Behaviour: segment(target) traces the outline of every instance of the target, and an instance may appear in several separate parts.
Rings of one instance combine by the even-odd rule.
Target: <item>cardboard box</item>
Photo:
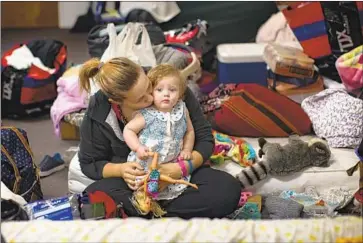
[[[61,139],[64,140],[80,140],[80,134],[79,127],[76,126],[62,120],[60,123],[60,131]]]

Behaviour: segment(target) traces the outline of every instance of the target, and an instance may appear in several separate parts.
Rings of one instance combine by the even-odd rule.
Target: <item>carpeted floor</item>
[[[71,34],[68,30],[52,29],[33,29],[31,30],[1,30],[1,51],[2,53],[16,43],[20,43],[28,40],[48,38],[59,40],[66,44],[68,49],[68,65],[75,62],[75,64],[82,63],[89,58],[87,50],[87,41],[86,43],[87,34]],[[3,125],[10,125],[25,129],[27,131],[31,147],[35,156],[36,163],[39,163],[45,155],[52,155],[57,152],[64,153],[69,147],[78,145],[78,141],[63,141],[54,135],[52,122],[49,117],[44,117],[34,120],[25,120],[21,121],[7,120],[2,120]],[[65,195],[68,191],[67,180],[67,176],[68,170],[66,169],[41,180],[44,195],[47,198]]]

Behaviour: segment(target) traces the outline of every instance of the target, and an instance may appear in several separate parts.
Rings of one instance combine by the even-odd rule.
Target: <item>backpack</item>
[[[34,162],[33,155],[28,140],[26,132],[21,129],[13,127],[1,127],[1,181],[13,192],[23,197],[28,202],[43,199],[43,194],[41,189],[39,171]]]
[[[35,40],[22,44],[17,44],[3,54],[1,61],[1,113],[2,117],[17,119],[32,117],[36,117],[48,114],[53,103],[57,96],[57,87],[56,83],[59,77],[61,77],[66,68],[67,52],[66,47],[62,42],[55,40]]]

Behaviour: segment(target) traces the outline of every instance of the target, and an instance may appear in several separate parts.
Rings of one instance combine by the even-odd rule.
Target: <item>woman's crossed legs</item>
[[[231,213],[237,208],[240,197],[241,187],[239,182],[232,176],[225,172],[213,169],[208,166],[202,166],[193,172],[191,182],[198,185],[198,190],[188,187],[178,198],[168,201],[159,201],[160,205],[165,209],[167,213],[164,217],[178,217],[188,219],[197,217],[218,218],[224,217]],[[107,178],[95,182],[86,188],[86,192],[103,191],[109,195],[118,203],[122,202],[126,214],[131,217],[141,217],[133,206],[130,200],[133,192],[126,184],[122,178]]]

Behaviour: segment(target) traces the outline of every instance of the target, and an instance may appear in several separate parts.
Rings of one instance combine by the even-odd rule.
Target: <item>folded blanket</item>
[[[348,91],[352,91],[363,88],[363,45],[362,45],[339,57],[336,62],[336,67],[343,83]]]

